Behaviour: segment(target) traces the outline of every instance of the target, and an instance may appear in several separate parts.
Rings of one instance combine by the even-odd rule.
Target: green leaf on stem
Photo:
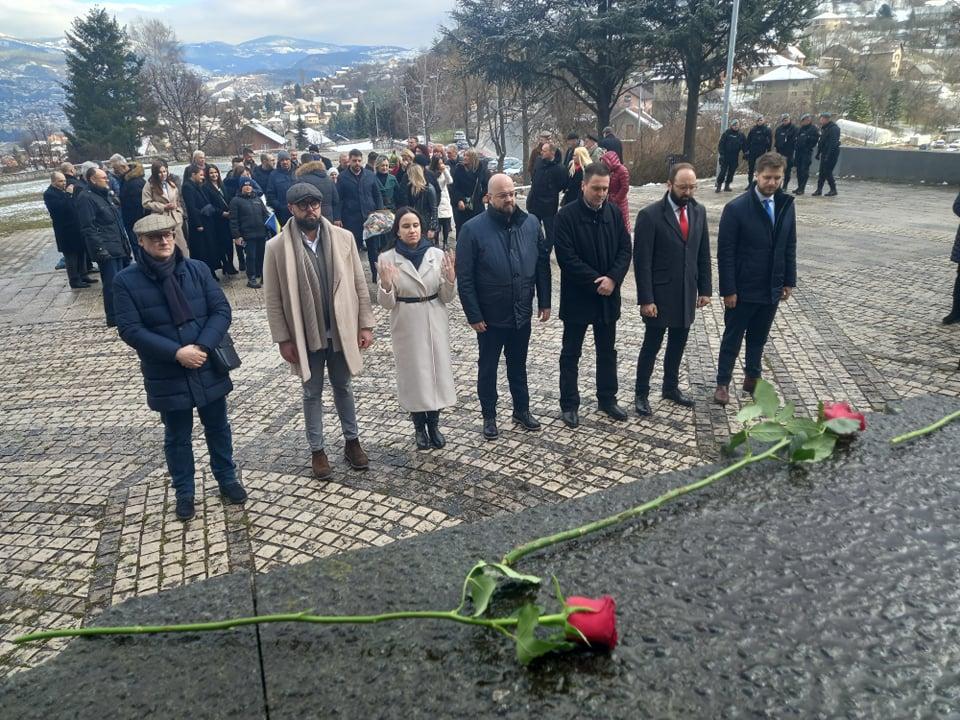
[[[748,429],[748,433],[751,438],[761,442],[775,442],[783,438],[788,434],[786,429],[782,424],[772,421],[765,421]]]
[[[786,429],[790,434],[798,437],[809,438],[818,435],[822,432],[821,426],[815,421],[802,417],[800,418],[794,418],[786,423]]]
[[[748,437],[748,433],[746,429],[742,429],[731,437],[729,442],[724,448],[725,452],[730,453],[745,442]]]
[[[794,418],[795,412],[795,404],[788,402],[776,414],[775,419],[779,422],[784,423]]]
[[[562,593],[560,585],[558,580],[556,576],[552,575],[552,580],[554,587],[556,599],[562,608],[565,604],[565,599]]]
[[[736,417],[737,421],[743,423],[756,418],[763,414],[762,408],[757,403],[750,403],[742,408],[737,414]]]
[[[860,421],[855,419],[847,418],[836,418],[825,422],[825,427],[837,435],[848,435],[856,433],[860,427]]]
[[[496,581],[492,576],[484,574],[482,570],[468,577],[468,592],[473,605],[473,616],[477,617],[483,614],[487,608],[497,585]]]
[[[814,461],[816,453],[811,449],[806,449],[801,447],[793,451],[790,457],[791,462],[805,462]]]
[[[754,402],[761,408],[763,416],[771,419],[775,418],[780,406],[780,399],[774,387],[768,382],[762,379],[758,379],[754,393]]]
[[[542,581],[540,577],[526,574],[520,573],[508,566],[500,563],[489,563],[481,561],[480,565],[484,568],[484,572],[496,572],[512,580],[519,582],[539,585]]]
[[[515,635],[517,659],[521,664],[526,665],[537,658],[554,651],[572,649],[573,644],[556,635],[549,639],[537,638],[536,633],[542,609],[532,604],[526,604],[519,611]]]
[[[814,456],[806,461],[813,462],[818,462],[828,457],[832,454],[836,441],[836,436],[830,433],[821,433],[823,434],[808,438],[804,443],[801,450],[813,451]]]

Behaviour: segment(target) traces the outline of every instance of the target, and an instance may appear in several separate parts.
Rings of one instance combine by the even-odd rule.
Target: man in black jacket
[[[754,127],[750,129],[746,141],[746,154],[748,162],[748,187],[753,181],[755,167],[756,163],[760,156],[770,151],[773,143],[773,138],[771,130],[767,125],[764,116],[760,115],[756,120]]]
[[[686,162],[671,166],[666,195],[663,199],[648,206],[637,214],[634,236],[634,266],[637,288],[637,298],[645,328],[643,342],[638,359],[635,390],[635,409],[640,416],[652,415],[649,400],[650,380],[663,339],[667,334],[667,348],[664,363],[662,397],[685,407],[694,407],[694,401],[682,393],[679,387],[680,365],[696,310],[709,304],[712,291],[708,224],[705,208],[694,200],[697,180],[694,167]]]
[[[50,216],[54,232],[57,249],[63,254],[70,287],[76,289],[85,288],[98,281],[86,276],[85,257],[83,242],[78,225],[72,185],[68,188],[64,173],[54,172],[51,177],[51,184],[43,194],[43,200]]]
[[[623,163],[623,148],[621,140],[615,136],[613,128],[607,125],[602,132],[602,138],[599,144],[602,147],[606,150],[613,151],[616,153],[621,163]]]
[[[95,167],[87,171],[86,179],[89,188],[77,198],[77,212],[80,228],[88,253],[98,264],[103,284],[103,301],[107,327],[115,326],[113,295],[113,281],[117,274],[131,263],[131,247],[116,198],[110,189],[106,171]]]
[[[786,159],[786,167],[783,185],[783,189],[787,191],[791,177],[791,172],[793,168],[795,151],[798,134],[798,129],[792,122],[791,115],[784,113],[780,118],[781,121],[775,132],[775,148],[778,153]]]
[[[724,303],[724,330],[719,354],[715,402],[725,406],[729,401],[729,384],[745,334],[746,344],[743,391],[752,394],[762,373],[762,353],[780,301],[788,299],[796,285],[796,221],[793,197],[780,190],[786,161],[780,155],[770,152],[757,160],[757,184],[724,207],[719,226],[717,259],[719,278],[719,291]]]
[[[188,244],[190,255],[193,259],[206,263],[216,280],[216,271],[220,265],[218,253],[214,252],[210,238],[212,227],[208,227],[208,221],[212,222],[212,218],[204,214],[204,209],[208,203],[202,190],[203,172],[199,166],[191,164],[184,170],[184,181],[182,185],[182,197],[187,216],[188,234]]]
[[[718,144],[719,170],[717,175],[715,192],[720,193],[722,184],[725,191],[732,191],[731,183],[738,165],[740,153],[746,151],[746,138],[740,130],[739,120],[733,119],[728,128],[721,136]]]
[[[838,160],[841,142],[840,137],[840,129],[832,119],[832,115],[826,111],[820,114],[821,133],[817,148],[816,157],[820,160],[817,189],[812,195],[821,196],[825,181],[829,186],[828,197],[837,195],[836,184],[833,173]]]
[[[814,151],[818,144],[820,135],[819,131],[814,123],[810,114],[804,114],[801,118],[801,122],[798,132],[795,155],[798,187],[794,190],[794,195],[803,195],[809,176],[809,171]]]
[[[534,169],[530,191],[526,203],[526,210],[542,222],[548,247],[552,247],[555,239],[554,227],[559,205],[559,195],[566,187],[568,179],[568,170],[556,160],[557,150],[552,142],[542,142],[540,149],[540,158]]]
[[[596,385],[599,408],[614,420],[625,421],[628,415],[617,403],[618,382],[617,378],[616,327],[621,305],[620,288],[630,265],[631,242],[619,208],[607,202],[610,182],[610,171],[601,163],[593,163],[584,170],[581,199],[563,207],[557,216],[555,252],[561,272],[559,317],[563,323],[562,349],[560,355],[560,396],[561,418],[568,427],[575,428],[579,423],[578,367],[587,326],[592,325],[596,352]]]
[[[457,239],[456,254],[456,270],[459,294],[467,321],[478,335],[479,361],[477,389],[483,416],[483,435],[489,440],[496,439],[497,372],[501,355],[505,355],[508,381],[513,402],[513,419],[527,430],[540,430],[541,424],[530,414],[526,364],[530,336],[533,297],[536,290],[540,322],[549,320],[551,289],[549,252],[537,218],[516,207],[516,193],[513,180],[505,174],[496,174],[490,178],[488,185],[489,206],[485,211],[465,223]]]
[[[306,182],[311,184],[319,190],[323,197],[321,215],[337,225],[341,225],[341,215],[340,198],[336,183],[328,176],[326,166],[320,159],[303,162],[295,173],[298,182]]]

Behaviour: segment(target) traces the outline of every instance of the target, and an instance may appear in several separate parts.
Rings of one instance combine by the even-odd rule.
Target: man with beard
[[[620,287],[629,269],[631,252],[631,241],[620,208],[607,201],[611,179],[609,170],[604,163],[592,163],[584,169],[581,198],[562,207],[556,218],[556,259],[561,272],[559,317],[563,323],[562,346],[560,356],[560,398],[561,418],[568,427],[575,428],[579,425],[579,408],[578,367],[587,327],[592,325],[596,356],[596,391],[599,409],[616,421],[625,421],[629,415],[617,404],[618,381],[617,376],[616,327],[621,307]]]
[[[833,121],[831,113],[824,112],[820,114],[821,134],[818,142],[816,157],[820,160],[817,189],[812,195],[817,196],[822,195],[823,186],[826,182],[831,190],[825,196],[829,197],[838,195],[833,172],[838,161],[841,142],[841,134],[839,126]]]
[[[798,132],[795,154],[795,163],[797,174],[797,181],[798,185],[793,194],[803,196],[809,176],[809,171],[815,149],[818,145],[820,134],[810,114],[804,114],[801,118],[801,122]]]
[[[635,410],[641,417],[653,414],[649,402],[650,380],[665,334],[667,339],[662,388],[662,398],[685,407],[692,407],[695,403],[679,389],[679,376],[684,350],[696,310],[709,304],[712,291],[708,225],[705,208],[694,200],[697,183],[695,168],[686,162],[671,166],[665,197],[641,210],[636,219],[634,238],[634,266],[637,288],[637,298],[645,328],[643,341],[638,358],[635,391]]]
[[[262,188],[267,188],[270,175],[275,168],[275,162],[273,156],[267,153],[261,153],[260,158],[260,164],[254,166],[251,172],[252,179]]]
[[[798,134],[798,129],[792,122],[790,114],[783,114],[781,117],[781,123],[777,128],[775,134],[775,148],[778,153],[786,159],[786,167],[783,185],[783,190],[787,190],[790,182],[792,168],[793,170],[795,151]]]
[[[457,238],[456,255],[456,272],[460,299],[468,322],[477,335],[479,354],[477,387],[483,419],[483,436],[490,441],[499,435],[496,422],[497,390],[497,374],[501,355],[505,355],[509,387],[513,402],[513,419],[526,430],[537,431],[542,424],[530,414],[526,364],[531,330],[532,304],[535,290],[541,323],[550,318],[550,269],[549,252],[538,219],[517,208],[514,181],[504,173],[490,177],[488,185],[489,205],[485,211],[464,223]]]
[[[717,385],[714,395],[714,402],[725,406],[729,401],[729,385],[745,335],[746,341],[743,392],[752,394],[761,375],[763,350],[780,302],[790,297],[796,285],[796,224],[794,198],[780,190],[786,161],[779,154],[771,152],[760,157],[757,162],[757,183],[724,207],[719,226],[717,258],[720,294],[724,303],[724,328],[717,366]]]
[[[265,192],[267,204],[275,212],[277,221],[282,227],[291,217],[285,199],[288,189],[296,182],[290,154],[286,151],[280,151],[277,156],[277,168],[271,172]]]
[[[322,396],[325,369],[328,374],[345,442],[344,455],[352,470],[366,470],[370,463],[360,444],[351,378],[359,373],[363,366],[361,351],[372,345],[374,320],[366,281],[353,234],[322,217],[322,195],[315,186],[303,182],[292,185],[285,196],[294,221],[286,223],[280,234],[267,242],[263,273],[264,297],[272,340],[278,344],[280,354],[302,382],[304,414],[313,474],[318,479],[330,479],[332,471],[325,451]]]

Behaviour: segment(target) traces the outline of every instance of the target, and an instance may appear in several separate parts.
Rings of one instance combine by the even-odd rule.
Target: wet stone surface
[[[581,366],[581,428],[568,431],[558,417],[558,363],[562,326],[557,320],[534,325],[529,368],[532,410],[545,423],[542,433],[524,433],[509,422],[509,394],[501,371],[501,439],[484,443],[476,395],[476,341],[456,301],[451,307],[451,344],[459,404],[441,416],[448,444],[442,452],[415,452],[410,422],[397,405],[385,311],[376,309],[379,326],[362,375],[354,381],[362,441],[372,460],[368,473],[349,472],[341,455],[342,435],[331,411],[325,422],[334,478],[322,484],[310,477],[298,383],[288,374],[269,338],[261,294],[236,278],[222,283],[235,312],[232,333],[244,360],[228,402],[237,462],[251,498],[244,510],[222,504],[199,431],[196,436],[198,516],[187,525],[175,521],[158,416],[147,409],[135,354],[103,325],[100,289],[70,290],[56,263],[51,231],[28,231],[0,237],[0,507],[0,679],[41,664],[65,644],[14,648],[11,638],[39,628],[90,624],[111,605],[231,573],[261,572],[545,506],[635,482],[645,488],[661,474],[717,461],[719,445],[738,429],[734,417],[742,402],[738,392],[726,410],[710,403],[723,318],[719,301],[700,313],[692,329],[680,381],[698,401],[692,411],[659,399],[660,365],[653,380],[654,417],[614,423],[595,410],[592,344],[586,341]],[[960,396],[958,327],[942,327],[956,266],[946,260],[957,226],[950,210],[955,190],[846,182],[837,198],[798,199],[800,288],[778,314],[766,355],[765,377],[804,412],[812,415],[819,399],[848,400],[861,409],[883,410],[922,395]],[[620,401],[631,405],[636,360],[643,334],[631,272],[623,285],[624,308],[618,331]],[[707,206],[712,238],[727,194],[714,195],[704,182],[698,198]],[[662,196],[662,186],[631,189],[631,213]],[[554,265],[554,298],[558,298],[558,274]]]
[[[492,632],[434,622],[409,621],[371,626],[263,625],[259,632],[260,665],[254,653],[232,651],[249,630],[156,638],[80,640],[42,667],[10,677],[0,709],[4,716],[42,717],[46,708],[59,707],[72,716],[85,717],[85,696],[60,698],[57,689],[84,670],[135,665],[151,671],[150,689],[137,688],[139,707],[148,707],[165,693],[178,692],[195,717],[217,717],[223,701],[263,668],[262,698],[246,687],[244,717],[257,717],[266,708],[270,718],[337,717],[366,718],[505,717],[509,718],[816,717],[898,718],[951,717],[960,702],[960,641],[955,620],[960,566],[960,497],[954,456],[960,424],[907,446],[891,448],[888,438],[943,416],[955,405],[938,397],[904,402],[902,415],[869,415],[869,431],[827,463],[796,471],[771,462],[752,468],[630,524],[524,558],[517,569],[547,577],[554,573],[567,594],[611,594],[617,599],[620,645],[610,655],[584,651],[546,658],[525,669],[516,663],[512,644]],[[603,491],[585,498],[432,533],[381,548],[363,549],[256,576],[252,593],[259,613],[301,611],[347,614],[456,606],[463,574],[477,558],[496,559],[516,543],[635,505],[708,472],[701,467]],[[196,584],[107,611],[98,622],[153,622],[160,618],[203,619],[238,611],[243,584],[232,576]],[[139,717],[118,695],[113,717]],[[506,595],[493,606],[506,614],[520,599]],[[545,586],[538,600],[552,610],[552,590]],[[175,650],[178,664],[152,673]],[[210,654],[225,657],[216,673],[209,668]],[[122,689],[106,683],[102,702]]]

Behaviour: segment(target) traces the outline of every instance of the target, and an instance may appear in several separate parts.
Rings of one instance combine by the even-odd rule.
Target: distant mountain
[[[184,57],[187,62],[209,73],[235,75],[268,74],[280,80],[299,80],[301,72],[308,78],[319,75],[331,73],[341,67],[369,62],[382,62],[395,57],[401,57],[411,54],[408,49],[396,46],[378,46],[340,45],[283,36],[265,36],[235,45],[219,42],[184,44]]]
[[[184,59],[203,74],[221,76],[263,76],[263,81],[255,84],[270,88],[288,81],[298,81],[332,73],[341,67],[370,62],[385,62],[393,58],[411,56],[413,51],[396,46],[341,45],[281,36],[265,36],[235,45],[222,42],[184,44]],[[66,121],[60,108],[65,96],[59,84],[64,81],[66,73],[64,53],[66,42],[64,38],[22,39],[0,33],[0,139],[18,139],[24,116],[31,112],[38,112],[49,118],[52,124],[62,128]]]

